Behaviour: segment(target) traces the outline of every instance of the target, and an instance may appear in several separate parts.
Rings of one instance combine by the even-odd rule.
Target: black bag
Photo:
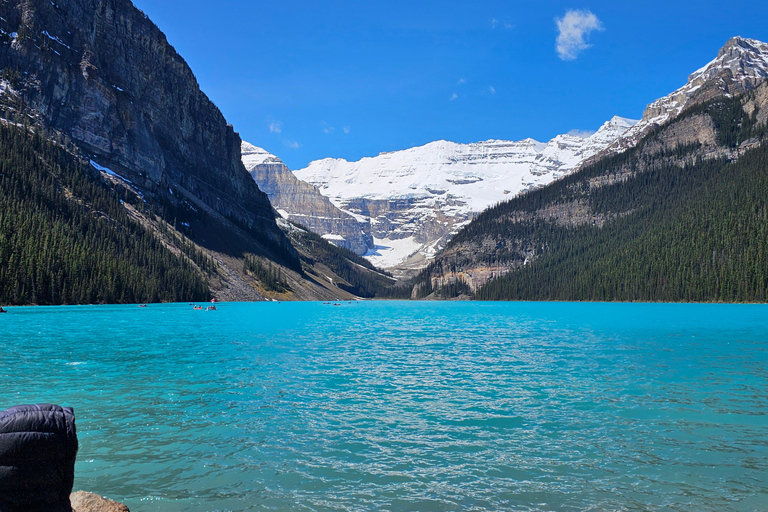
[[[15,406],[0,413],[0,512],[72,512],[69,498],[74,482],[74,467],[78,446],[73,409],[49,404]]]

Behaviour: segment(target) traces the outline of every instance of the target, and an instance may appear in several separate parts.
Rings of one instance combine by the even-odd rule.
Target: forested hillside
[[[369,261],[346,248],[332,245],[320,236],[301,226],[300,229],[294,231],[291,236],[292,243],[302,253],[306,271],[314,275],[322,273],[321,268],[325,268],[337,276],[336,286],[356,296],[367,298],[408,298],[410,291],[405,285],[398,285],[391,275],[373,266]]]
[[[487,210],[452,240],[443,254],[419,276],[414,295],[450,297],[460,295],[493,300],[743,301],[768,301],[768,148],[765,123],[756,98],[765,95],[765,85],[753,93],[737,98],[719,98],[690,108],[673,121],[652,131],[632,150],[599,161],[558,182]]]
[[[137,208],[145,208],[140,198],[119,187],[112,188],[101,180],[98,172],[69,153],[38,135],[30,135],[24,130],[0,124],[0,304],[21,304],[137,303],[142,302],[207,300],[210,294],[201,269],[207,261],[198,254],[200,267],[185,255],[175,255],[137,221],[131,218],[122,201],[133,202]]]

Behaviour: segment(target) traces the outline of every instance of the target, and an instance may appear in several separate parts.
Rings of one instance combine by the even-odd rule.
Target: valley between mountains
[[[0,3],[0,159],[0,304],[52,304],[220,300],[326,300],[364,298],[455,298],[567,300],[765,301],[768,291],[765,218],[768,207],[766,124],[768,112],[768,44],[739,37],[729,39],[713,60],[692,74],[685,86],[649,104],[640,121],[614,116],[590,136],[562,134],[547,142],[490,140],[466,145],[443,140],[354,162],[325,158],[293,171],[254,141],[245,142],[200,88],[191,69],[152,22],[128,0],[55,2],[32,0]]]

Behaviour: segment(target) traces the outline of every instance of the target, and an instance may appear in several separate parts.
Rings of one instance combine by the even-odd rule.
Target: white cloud
[[[568,135],[579,137],[582,138],[587,138],[596,133],[594,130],[583,130],[573,129],[567,132]]]
[[[344,128],[343,126],[343,131],[345,134],[349,134],[350,132],[350,128],[349,126],[345,126]]]
[[[462,78],[461,78],[457,81],[457,85],[462,85],[466,83],[467,81],[466,79]]]
[[[280,122],[272,122],[268,124],[270,133],[278,133],[278,134],[282,132],[282,123]]]
[[[287,139],[283,141],[286,146],[287,147],[293,149],[297,149],[301,147],[301,144],[297,141],[293,141]]]
[[[330,134],[334,132],[335,131],[335,127],[331,126],[323,120],[321,124],[322,125],[322,129],[325,134]]]
[[[493,86],[489,86],[488,88],[488,92],[493,95],[496,94],[496,90]]]
[[[449,101],[453,101],[457,99],[458,97],[459,96],[455,93],[453,93],[452,96],[451,96]]]
[[[511,23],[507,22],[503,22],[496,18],[491,18],[489,22],[492,29],[495,29],[501,26],[502,27],[507,30],[513,29],[516,26]]]
[[[579,53],[592,46],[585,41],[591,32],[604,30],[604,26],[596,16],[591,12],[587,10],[568,10],[563,18],[555,19],[559,31],[556,43],[556,47],[559,58],[563,60],[573,60],[577,58]]]

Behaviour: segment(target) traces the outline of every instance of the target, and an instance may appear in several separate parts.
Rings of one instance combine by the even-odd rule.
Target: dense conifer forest
[[[137,209],[145,208],[142,200],[120,187],[111,187],[102,181],[97,171],[38,134],[30,135],[24,130],[0,124],[0,304],[63,304],[130,303],[168,301],[203,301],[211,297],[199,266],[190,261],[194,259],[205,268],[209,261],[189,247],[182,248],[181,252],[190,254],[191,258],[175,255],[138,222],[130,218],[122,202],[134,202]]]
[[[718,145],[731,150],[746,140],[760,146],[747,151],[735,162],[725,157],[700,159],[697,144],[680,145],[650,156],[642,151],[665,127],[658,128],[631,151],[602,160],[546,188],[534,191],[487,210],[452,240],[445,252],[451,256],[440,258],[418,277],[420,295],[432,293],[442,297],[472,294],[461,280],[434,290],[428,276],[479,265],[509,265],[510,272],[478,289],[473,298],[489,300],[693,301],[762,302],[768,301],[768,148],[765,125],[756,126],[756,112],[746,116],[740,98],[714,100],[694,107],[681,115],[675,122],[701,114],[709,115],[717,129]],[[546,208],[580,200],[588,202],[591,217],[606,220],[575,226],[562,225],[536,213]],[[490,249],[472,254],[454,249],[481,240],[494,241]],[[630,171],[609,185],[593,187],[592,178],[609,176],[621,169]]]
[[[243,270],[244,273],[252,275],[257,278],[268,291],[283,292],[290,290],[290,287],[279,266],[273,265],[271,261],[264,259],[252,254],[248,254],[244,255]]]

